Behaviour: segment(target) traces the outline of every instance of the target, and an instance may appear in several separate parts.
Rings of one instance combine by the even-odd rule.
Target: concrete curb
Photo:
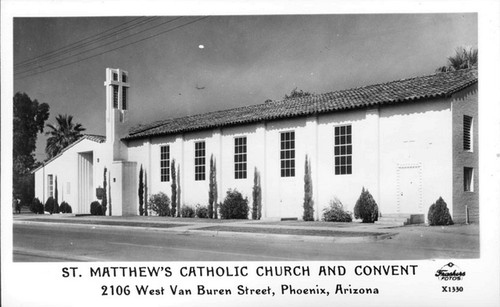
[[[22,255],[33,256],[43,258],[48,258],[62,260],[69,262],[91,262],[102,261],[97,258],[90,257],[86,256],[73,256],[75,255],[68,256],[53,252],[36,250],[15,247],[13,250],[13,258],[16,255]],[[38,261],[33,261],[36,262]]]
[[[393,236],[397,235],[397,233],[385,233],[377,235],[373,235],[354,237],[315,236],[309,235],[300,235],[280,234],[245,232],[219,231],[217,230],[207,230],[189,229],[189,226],[179,226],[168,228],[156,228],[137,226],[110,225],[94,224],[77,224],[65,223],[63,224],[73,228],[88,227],[98,229],[106,228],[115,229],[125,229],[129,230],[136,229],[152,231],[167,232],[174,233],[180,235],[193,235],[228,238],[239,238],[244,237],[251,238],[274,239],[280,239],[294,241],[321,242],[330,243],[362,243],[375,242],[381,240],[387,239]],[[16,224],[23,224],[27,225],[34,224],[61,225],[56,222],[18,220],[13,222]]]

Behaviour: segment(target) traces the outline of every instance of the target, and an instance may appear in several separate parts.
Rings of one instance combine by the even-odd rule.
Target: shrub
[[[63,201],[60,206],[60,208],[59,208],[61,213],[72,213],[72,209],[70,205],[67,202]]]
[[[44,214],[44,207],[38,198],[35,198],[30,205],[30,211],[37,214]]]
[[[344,210],[343,205],[339,199],[335,198],[329,202],[329,207],[323,209],[323,219],[324,221],[333,222],[352,222],[352,214],[349,212]]]
[[[103,209],[101,204],[98,201],[94,201],[91,203],[90,210],[91,215],[104,215]]]
[[[158,215],[161,216],[169,216],[170,214],[170,200],[168,196],[164,193],[163,192],[159,192],[159,193],[151,195],[149,199],[149,203],[150,209]]]
[[[205,206],[200,206],[198,203],[195,208],[196,217],[201,218],[208,218],[208,208]]]
[[[40,202],[39,201],[38,213],[40,214],[44,214],[45,210],[44,209],[44,205]]]
[[[248,199],[243,197],[241,193],[236,190],[228,190],[226,197],[224,201],[220,206],[220,211],[221,219],[248,219],[248,214],[249,210],[248,203]]]
[[[53,197],[49,197],[46,202],[44,207],[44,211],[48,212],[52,214],[54,211],[55,201]]]
[[[181,216],[187,218],[193,218],[195,216],[195,212],[193,208],[190,206],[183,205],[181,208]]]
[[[38,203],[40,203],[39,199],[38,198],[34,198],[31,202],[29,208],[31,212],[36,214],[36,213],[40,212],[38,210],[39,206],[38,208]]]
[[[429,225],[433,226],[436,225],[453,225],[453,221],[446,203],[440,196],[439,198],[435,203],[430,206],[428,213],[428,217]]]
[[[356,219],[361,218],[363,223],[373,223],[378,220],[378,207],[375,201],[369,191],[364,189],[363,186],[361,194],[356,203],[354,209],[354,215]]]

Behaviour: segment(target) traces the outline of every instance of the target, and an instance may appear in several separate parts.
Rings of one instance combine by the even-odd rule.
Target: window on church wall
[[[293,130],[289,132],[282,132],[280,136],[280,143],[281,147],[280,152],[280,161],[281,177],[295,177],[295,134]]]
[[[335,174],[337,175],[352,174],[352,130],[351,125],[347,125],[343,126],[338,126],[334,128],[334,150],[335,170]]]
[[[463,117],[463,149],[466,151],[472,151],[472,121],[473,121],[472,117],[465,115]]]
[[[170,181],[170,149],[168,145],[166,145],[160,147],[160,176],[161,182],[166,182]]]
[[[234,140],[235,150],[234,155],[235,179],[247,179],[247,137],[236,137]]]
[[[205,154],[205,143],[206,142],[202,141],[200,142],[196,142],[195,145],[195,180],[198,181],[205,180],[205,167],[206,163]]]
[[[469,192],[473,192],[473,168],[468,167],[464,167],[464,191]]]
[[[126,74],[122,74],[122,82],[126,83],[127,81],[127,75]]]
[[[113,72],[113,81],[118,81],[118,74],[115,72]]]
[[[118,108],[118,97],[119,89],[118,85],[114,85],[112,86],[113,88],[113,108]]]
[[[47,177],[47,181],[48,195],[49,197],[53,197],[54,195],[54,188],[53,175],[51,174],[50,173]]]
[[[123,110],[127,110],[127,94],[128,88],[126,87],[122,87],[122,108]]]

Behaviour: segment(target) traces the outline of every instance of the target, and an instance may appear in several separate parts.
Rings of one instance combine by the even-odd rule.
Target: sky
[[[458,46],[477,48],[478,41],[477,13],[458,13],[453,14],[387,14],[216,16],[164,16],[155,18],[119,17],[14,18],[14,64],[32,59],[99,34],[124,29],[122,33],[43,62],[33,60],[34,65],[17,67],[14,77],[14,92],[24,92],[32,98],[50,105],[50,117],[47,123],[53,123],[58,114],[72,114],[75,121],[87,128],[85,133],[105,135],[105,67],[120,68],[129,72],[130,85],[129,113],[131,127],[159,120],[260,103],[268,99],[279,100],[295,88],[317,94],[434,73],[436,68],[444,65]],[[40,161],[45,159],[45,136],[39,135],[36,156]],[[142,20],[142,27],[124,28]]]

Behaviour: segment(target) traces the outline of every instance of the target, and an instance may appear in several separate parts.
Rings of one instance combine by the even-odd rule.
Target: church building
[[[214,158],[219,202],[223,201],[228,189],[236,189],[252,203],[252,191],[255,171],[260,172],[262,192],[262,219],[303,218],[304,181],[306,156],[310,159],[315,219],[320,221],[323,209],[335,198],[339,199],[347,210],[352,211],[363,187],[373,195],[382,217],[397,214],[408,214],[423,222],[430,206],[440,197],[444,199],[456,223],[479,222],[478,169],[478,72],[474,69],[446,72],[339,91],[247,106],[178,118],[170,118],[133,128],[129,127],[129,117],[141,114],[129,114],[130,92],[134,82],[126,70],[107,68],[106,73],[106,136],[85,135],[35,170],[35,196],[43,202],[54,193],[57,185],[59,202],[66,201],[73,207],[73,213],[89,214],[91,201],[97,200],[96,189],[103,186],[105,167],[112,206],[112,215],[139,215],[138,189],[140,168],[144,171],[148,196],[162,191],[171,197],[171,166],[174,159],[179,178],[181,204],[191,206],[208,204],[210,158]]]

